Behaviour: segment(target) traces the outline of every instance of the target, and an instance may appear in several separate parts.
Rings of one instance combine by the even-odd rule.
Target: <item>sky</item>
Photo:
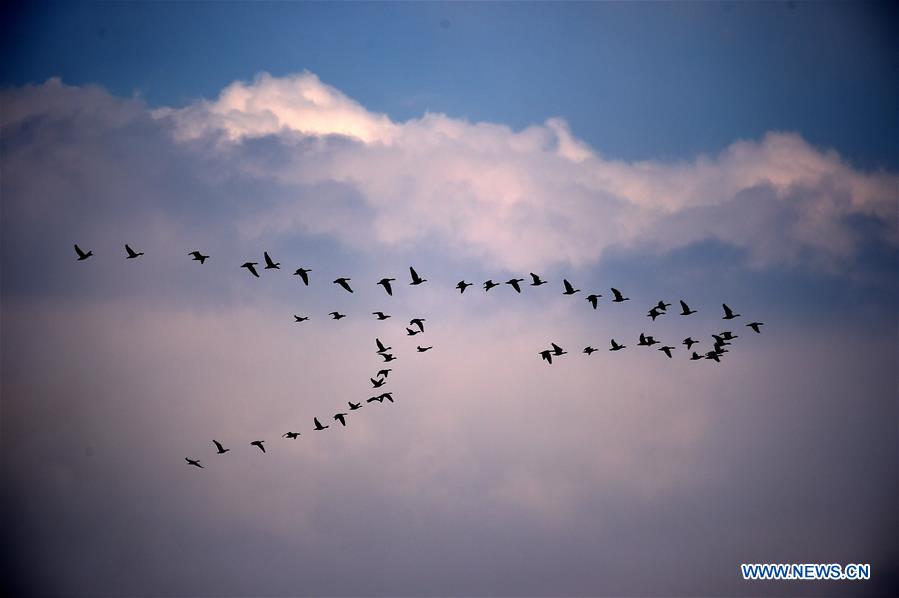
[[[897,399],[899,351],[897,9],[881,3],[10,3],[0,15],[0,461],[3,483],[3,578],[7,595],[66,596],[548,596],[890,596],[899,584]],[[739,565],[763,563],[870,563],[869,581],[744,581]],[[703,356],[723,329],[738,335],[720,361],[693,360],[681,340],[691,335]],[[375,337],[397,355],[383,389],[369,381],[381,367]],[[282,265],[254,277],[239,265],[263,261],[265,251]],[[636,343],[641,332],[674,347],[672,358]],[[537,354],[552,342],[568,351],[548,365]],[[520,294],[506,284],[485,293],[482,283],[525,278]],[[653,322],[646,312],[661,299],[674,305]],[[424,317],[424,333],[409,337],[406,328],[411,318]],[[331,417],[362,401],[343,428]],[[396,402],[365,402],[386,389]],[[392,297],[374,283],[395,277]],[[428,282],[409,286],[412,265]],[[203,265],[187,256],[194,249],[211,256]],[[352,295],[330,281],[349,276]],[[308,287],[291,273],[310,267]],[[126,261],[124,243],[145,254]],[[722,302],[741,315],[725,322]],[[563,278],[581,291],[564,297]],[[94,254],[78,262],[74,244]],[[613,304],[612,286],[630,299]],[[681,317],[680,299],[698,312]],[[549,284],[529,286],[532,271]],[[217,456],[212,438],[231,450]],[[584,298],[602,294],[595,311]],[[313,416],[331,428],[314,432]],[[265,455],[248,443],[264,439]]]

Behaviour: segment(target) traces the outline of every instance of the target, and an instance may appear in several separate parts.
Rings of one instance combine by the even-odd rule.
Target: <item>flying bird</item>
[[[667,309],[671,304],[670,303],[666,303],[662,300],[660,300],[656,306],[656,308],[660,311],[665,312]]]
[[[217,454],[223,454],[231,450],[229,449],[224,448],[220,442],[214,439],[213,438],[213,443],[214,443],[217,449]]]
[[[264,453],[266,452],[265,448],[263,445],[264,441],[261,440],[251,441],[250,445],[256,446]]]
[[[351,411],[360,409],[361,407],[361,403],[358,403],[348,402],[349,408]]]
[[[309,317],[303,317],[295,315],[293,316],[295,319],[295,323],[300,323],[304,321],[309,320]]]
[[[376,402],[383,403],[384,399],[381,397],[375,396],[377,397],[371,397],[366,400],[367,403],[374,402],[378,401]]]
[[[392,397],[392,392],[386,392],[381,394],[378,398],[382,400],[386,399],[392,403],[394,402],[393,398]]]
[[[392,370],[393,369],[387,368],[386,369],[382,369],[378,371],[377,376],[386,378],[388,375]]]
[[[385,290],[389,296],[392,296],[392,288],[390,283],[396,279],[392,278],[382,278],[377,284],[382,285]]]
[[[682,309],[682,311],[680,315],[686,316],[690,315],[694,313],[697,313],[696,310],[691,310],[687,303],[682,300],[680,300],[680,304]]]
[[[345,416],[349,414],[343,413],[338,413],[333,416],[333,419],[339,422],[344,426],[346,426]]]
[[[417,351],[422,353],[427,351],[433,348],[433,346],[424,347],[418,346],[417,347]]]
[[[295,276],[300,276],[300,277],[305,285],[308,286],[309,282],[308,274],[312,270],[304,268],[298,268],[294,273]]]
[[[336,311],[333,312],[329,312],[329,316],[330,314],[334,320],[338,320],[343,318],[347,316]]]
[[[546,361],[551,365],[552,363],[552,351],[548,349],[541,351],[538,353],[541,357],[542,359]]]
[[[586,301],[590,302],[594,310],[597,309],[598,303],[598,299],[603,296],[600,294],[591,294],[586,297]]]
[[[530,277],[531,276],[533,281],[530,286],[540,286],[548,283],[547,282],[547,281],[541,279],[538,275],[534,273],[530,273]]]
[[[524,281],[524,279],[516,278],[514,278],[509,280],[504,284],[508,284],[513,287],[514,290],[518,293],[522,292],[521,291],[519,284],[519,283]]]
[[[414,318],[409,321],[410,325],[415,325],[419,328],[420,332],[424,332],[424,327],[423,322],[426,321],[425,318]]]
[[[668,346],[664,346],[658,349],[658,350],[663,352],[667,355],[668,359],[673,357],[671,351],[676,348],[674,347]]]
[[[457,283],[456,288],[460,290],[460,294],[464,293],[465,289],[470,286],[474,286],[473,285],[472,283],[468,283],[463,280],[462,280]]]
[[[407,332],[407,336],[413,336],[420,333],[422,332],[419,330],[411,330],[413,329],[407,327],[406,330]]]
[[[194,261],[198,261],[202,264],[211,256],[207,255],[204,255],[199,251],[194,251],[187,254],[194,257],[193,258]]]
[[[598,350],[590,346],[588,346],[584,348],[583,352],[589,356],[589,355]]]
[[[613,302],[621,302],[629,300],[629,298],[625,297],[624,298],[622,294],[618,289],[612,288],[611,289],[611,290],[614,296]]]
[[[682,341],[682,344],[686,345],[687,350],[690,350],[693,345],[699,343],[699,341],[694,340],[690,337],[688,337]]]
[[[258,278],[259,276],[258,272],[256,271],[255,266],[258,264],[255,262],[246,262],[240,267],[248,269],[250,273],[254,276]]]
[[[718,353],[714,351],[709,351],[711,352],[706,353],[705,358],[708,359],[714,360],[715,362],[720,363],[720,358]]]
[[[616,342],[615,339],[611,339],[611,346],[610,351],[617,351],[627,347],[625,346],[627,345],[621,345]]]
[[[314,423],[315,427],[314,430],[318,431],[323,430],[330,427],[327,425],[322,425],[317,418],[318,417],[314,417]]]
[[[353,293],[353,291],[348,282],[350,278],[341,277],[333,281],[334,284],[338,284],[342,287],[348,292]]]
[[[265,269],[280,269],[280,262],[276,263],[273,261],[267,252],[264,252]]]
[[[190,465],[192,465],[199,468],[205,468],[201,465],[199,460],[194,460],[187,458],[185,458],[186,462]]]
[[[654,322],[656,318],[657,317],[663,314],[662,313],[657,307],[652,307],[647,314],[647,317],[651,317],[652,321]]]
[[[287,432],[281,436],[283,437],[281,438],[293,439],[297,439],[301,434],[298,432]]]
[[[723,309],[725,314],[722,318],[728,320],[733,319],[740,316],[742,314],[734,314],[730,307],[726,304],[722,304]]]
[[[391,316],[379,311],[376,312],[371,312],[373,313],[371,314],[376,316],[377,320],[381,321],[390,318]]]
[[[126,259],[133,259],[143,255],[145,254],[142,252],[136,252],[127,244],[125,244],[125,247],[127,255]]]
[[[574,289],[570,282],[566,279],[563,279],[564,290],[563,295],[572,295],[575,293],[580,292],[580,289]]]
[[[377,337],[376,339],[376,345],[378,348],[377,353],[384,353],[389,350],[393,348],[391,347],[386,347]]]
[[[485,292],[497,286],[499,286],[499,283],[496,283],[491,280],[489,280],[485,282],[483,286],[484,286]]]
[[[413,267],[410,267],[410,274],[413,282],[410,282],[410,286],[415,286],[427,281],[427,280],[420,277],[414,269]]]
[[[696,353],[697,352],[692,352],[691,360],[699,360],[703,358]]]
[[[387,353],[382,353],[381,356],[384,360],[385,363],[393,361],[397,359],[394,355]]]
[[[652,346],[653,344],[657,344],[660,342],[655,340],[652,336],[647,336],[642,332],[639,337],[638,346]]]
[[[82,261],[87,259],[92,256],[93,256],[93,252],[90,250],[85,252],[75,243],[74,248],[78,257],[78,261]]]
[[[382,386],[386,383],[386,378],[382,378],[377,380],[373,378],[369,378],[373,386],[373,388],[378,388]]]
[[[731,331],[727,330],[729,331],[724,331],[720,333],[721,337],[725,340],[732,340],[740,337],[736,335],[734,335]]]
[[[753,322],[748,324],[745,326],[749,327],[757,333],[761,333],[759,327],[765,324],[761,322]]]

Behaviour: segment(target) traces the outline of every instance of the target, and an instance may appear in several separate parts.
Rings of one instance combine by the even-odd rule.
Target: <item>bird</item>
[[[499,283],[496,283],[491,280],[487,280],[483,285],[486,292],[493,288],[494,287],[499,286]]]
[[[553,355],[556,356],[560,356],[568,353],[561,348],[561,347],[554,343],[551,343],[553,350]]]
[[[298,268],[294,273],[295,276],[300,276],[300,277],[305,285],[308,286],[309,282],[308,274],[312,270],[304,268]]]
[[[427,351],[433,348],[433,346],[429,346],[425,347],[417,346],[417,351],[422,353]]]
[[[674,347],[668,346],[664,346],[658,349],[658,350],[663,352],[667,355],[668,359],[673,357],[671,351],[676,348]]]
[[[329,316],[330,314],[334,320],[338,320],[343,318],[347,316],[344,314],[340,314],[339,312],[335,311],[333,312],[329,312]]]
[[[259,276],[258,272],[256,271],[255,266],[258,264],[255,262],[246,262],[240,267],[248,269],[250,273],[254,276],[258,278]]]
[[[721,337],[725,340],[732,340],[740,337],[738,335],[734,335],[731,331],[727,330],[729,331],[724,331],[720,333]]]
[[[389,362],[393,361],[397,359],[394,355],[387,353],[382,353],[381,356],[384,360],[384,362]]]
[[[93,256],[93,252],[90,250],[85,252],[75,243],[74,248],[78,257],[78,261],[83,261],[87,259],[92,256]]]
[[[339,422],[344,426],[346,426],[345,416],[349,414],[343,413],[338,413],[333,416],[333,419]]]
[[[413,329],[407,327],[406,330],[407,332],[407,336],[413,336],[420,333],[422,332],[419,330],[411,330]]]
[[[267,252],[264,252],[265,269],[280,269],[280,262],[276,263],[273,261]]]
[[[618,289],[612,288],[611,289],[611,290],[614,296],[613,302],[621,302],[629,300],[629,298],[625,297],[624,298],[622,294]]]
[[[392,296],[392,287],[389,283],[396,280],[393,278],[382,278],[377,284],[382,285],[385,290],[389,296]]]
[[[377,376],[386,378],[388,375],[392,370],[393,369],[387,368],[386,369],[382,369],[378,371]]]
[[[392,397],[392,392],[385,392],[378,396],[378,397],[382,402],[385,398],[386,399],[392,403],[394,402],[393,398]]]
[[[287,432],[281,436],[283,437],[281,438],[293,439],[297,439],[299,435],[302,435],[298,432]]]
[[[593,307],[594,310],[597,309],[598,303],[598,299],[603,296],[600,294],[591,294],[586,297],[586,301],[590,302]]]
[[[720,358],[718,353],[714,351],[711,351],[706,353],[705,358],[707,359],[711,359],[718,363],[720,363]]]
[[[202,264],[211,256],[207,255],[204,255],[199,251],[194,251],[187,254],[193,256],[193,260],[198,261]]]
[[[692,352],[691,360],[699,360],[703,358],[696,353],[697,352]]]
[[[413,282],[410,282],[410,286],[414,286],[419,285],[428,280],[424,279],[419,276],[413,267],[410,266],[410,274]]]
[[[530,277],[531,275],[533,282],[532,280],[531,286],[540,286],[546,284],[548,284],[547,281],[541,279],[538,275],[534,273],[530,273]]]
[[[687,302],[682,299],[681,298],[680,307],[681,310],[680,315],[684,316],[688,316],[696,313],[696,309],[691,309]]]
[[[694,340],[690,337],[688,337],[682,341],[682,344],[686,345],[687,350],[691,349],[692,345],[699,343],[699,341]]]
[[[740,316],[742,314],[734,314],[730,307],[726,304],[722,304],[723,309],[725,314],[722,318],[728,320],[733,319]]]
[[[376,402],[383,403],[384,398],[380,397],[371,397],[366,400],[367,403],[378,401]]]
[[[657,317],[663,313],[656,307],[652,307],[647,314],[647,317],[651,317],[652,321],[655,321],[656,317]]]
[[[309,317],[303,317],[295,315],[293,316],[295,319],[295,323],[300,323],[304,321],[309,320]]]
[[[218,441],[214,439],[213,438],[213,443],[214,443],[217,449],[217,454],[223,454],[231,450],[229,449],[223,448],[222,444]]]
[[[423,322],[426,321],[425,318],[414,318],[409,321],[410,325],[415,325],[419,328],[420,332],[424,332],[424,327]]]
[[[376,345],[378,348],[377,353],[384,353],[389,350],[393,348],[391,347],[386,347],[377,337],[376,339]]]
[[[378,388],[382,386],[386,383],[386,379],[382,378],[377,380],[373,378],[369,378],[373,386],[373,388]]]
[[[371,314],[376,316],[377,320],[381,321],[390,318],[391,316],[379,311],[376,312],[371,312],[373,313]]]
[[[749,327],[757,333],[761,333],[759,327],[765,324],[761,322],[752,322],[748,324],[745,326]]]
[[[584,348],[583,352],[589,356],[589,355],[598,350],[590,346],[588,346]]]
[[[504,283],[512,286],[514,290],[518,293],[522,292],[521,291],[519,284],[519,283],[524,281],[524,279],[518,278],[514,278],[509,280]]]
[[[314,430],[319,431],[319,430],[323,430],[330,427],[327,425],[322,425],[317,418],[318,417],[314,417],[314,423],[315,427]]]
[[[650,343],[644,333],[641,333],[639,337],[638,346],[650,346]]]
[[[193,460],[185,457],[186,462],[190,465],[192,465],[199,468],[205,468],[201,465],[199,460]]]
[[[611,339],[611,346],[610,351],[617,351],[627,347],[625,346],[627,345],[621,345],[616,342],[615,339]]]
[[[143,255],[145,254],[142,252],[136,252],[127,244],[125,244],[125,247],[127,255],[126,259],[133,259]]]
[[[341,277],[333,281],[334,284],[338,284],[342,287],[348,292],[353,293],[353,291],[348,282],[350,278]]]
[[[265,448],[263,445],[264,441],[261,440],[251,441],[250,445],[256,446],[264,453],[266,452]]]
[[[361,408],[361,403],[358,403],[348,402],[349,408],[351,411],[356,410]]]
[[[664,300],[660,300],[656,306],[659,311],[665,312],[667,309],[671,304],[669,303],[665,303]]]
[[[715,338],[715,343],[713,344],[717,347],[718,346],[725,346],[730,344],[727,339],[720,335],[718,335],[712,334],[713,338]]]
[[[563,293],[565,295],[571,295],[581,291],[578,289],[574,289],[570,282],[566,279],[563,279],[563,283],[565,290]]]
[[[472,283],[467,283],[466,281],[462,280],[457,283],[456,288],[460,290],[460,294],[464,293],[465,289],[470,286],[474,286],[473,285]]]
[[[552,363],[552,351],[548,349],[541,351],[538,353],[541,357],[542,359],[546,361],[551,365]]]

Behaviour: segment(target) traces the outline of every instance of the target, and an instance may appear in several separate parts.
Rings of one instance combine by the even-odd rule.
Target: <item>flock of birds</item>
[[[729,329],[712,335],[714,341],[712,349],[701,354],[691,348],[701,342],[689,336],[681,341],[693,361],[706,359],[719,363],[733,341],[739,337]],[[641,332],[636,345],[650,348],[656,345],[663,345],[657,349],[671,359],[676,347],[664,344],[650,335]],[[563,347],[551,342],[551,348],[542,349],[537,353],[543,361],[551,365],[554,359],[567,354]],[[525,278],[513,278],[504,282],[485,281],[482,286],[485,292],[504,284],[520,294]],[[647,311],[647,315],[654,323],[658,317],[666,315],[671,304],[661,300]],[[407,336],[414,336],[425,332],[425,318],[412,318],[406,330]],[[380,339],[375,338],[377,353],[385,363],[396,361],[396,357]],[[385,385],[392,368],[380,369],[376,375],[370,379],[373,389],[379,389]],[[391,391],[367,398],[366,403],[395,402]],[[390,297],[394,294],[392,285],[397,279],[384,277],[377,282]],[[339,277],[332,282],[347,292],[353,293],[350,277]],[[279,270],[281,263],[273,261],[268,252],[264,252],[264,270]],[[258,262],[247,261],[240,266],[248,271],[250,275],[259,278]],[[301,279],[304,285],[308,286],[311,269],[300,267],[293,274]],[[723,320],[729,321],[741,317],[726,304],[722,304]],[[427,282],[410,266],[410,286],[417,286]],[[580,292],[567,279],[563,279],[563,295],[570,296]],[[615,288],[611,288],[612,303],[620,303],[631,300]],[[594,310],[598,308],[599,300],[604,295],[592,292],[585,297]],[[76,243],[74,247],[79,262],[94,256],[92,251],[83,251]],[[332,420],[345,427],[347,423],[348,412],[338,412],[332,416]],[[549,283],[536,274],[530,272],[530,286],[538,287]],[[125,259],[135,259],[145,254],[134,250],[126,243],[125,248]],[[680,300],[681,316],[690,316],[696,313],[685,301]],[[202,265],[210,256],[197,251],[187,254]],[[474,284],[463,279],[454,286],[462,294]],[[213,439],[217,455],[225,454],[231,450],[217,440]],[[313,417],[313,431],[322,431],[331,427],[321,423],[318,417]],[[609,351],[619,351],[628,347],[611,338]],[[757,334],[761,332],[762,322],[752,321],[745,325]],[[266,453],[265,440],[254,440],[248,444]],[[362,400],[356,403],[348,401],[349,412],[362,409]],[[302,433],[288,430],[281,438],[297,439]],[[184,458],[189,465],[200,468],[204,468],[199,459]],[[383,321],[392,316],[380,311],[372,312],[376,319]],[[336,321],[347,316],[336,311],[328,313]],[[589,345],[582,350],[588,356],[599,350]],[[307,321],[309,316],[293,315],[295,323]],[[434,347],[417,345],[417,352],[423,353]]]

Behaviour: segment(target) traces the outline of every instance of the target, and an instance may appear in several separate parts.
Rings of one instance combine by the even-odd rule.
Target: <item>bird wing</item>
[[[308,286],[308,277],[307,272],[303,270],[299,270],[298,273],[302,280],[303,280],[304,284]]]
[[[85,257],[86,253],[76,244],[74,246],[75,250],[79,257]]]
[[[723,310],[724,308],[725,315],[729,317],[733,315],[732,311],[726,304],[722,304]]]
[[[574,291],[572,286],[567,279],[563,279],[563,283],[564,285],[565,291],[570,293]]]
[[[616,299],[620,299],[623,297],[620,291],[614,288],[611,288],[612,292]]]
[[[271,267],[275,265],[273,261],[267,252],[264,252],[264,260],[266,264],[266,266]]]
[[[540,280],[539,276],[533,273],[529,273],[532,278],[534,284],[536,284],[540,282]]]
[[[223,450],[223,446],[217,440],[213,440],[213,442],[216,446],[219,451],[221,451]]]

